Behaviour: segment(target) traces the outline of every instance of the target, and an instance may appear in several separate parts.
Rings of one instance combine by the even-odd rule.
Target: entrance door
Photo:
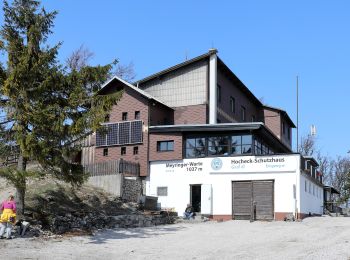
[[[233,215],[234,219],[240,220],[245,219],[250,219],[251,212],[252,198],[252,182],[250,181],[241,181],[239,182],[233,182]]]
[[[204,215],[208,215],[208,216],[212,215],[212,188],[211,184],[203,184],[201,187],[201,214]]]
[[[190,190],[191,204],[195,212],[201,212],[201,185],[199,184],[195,184],[197,185],[192,185],[190,186]]]
[[[254,204],[255,206],[255,219],[260,220],[269,220],[273,219],[274,213],[273,201],[274,195],[274,182],[270,180],[264,181],[245,181],[233,182],[232,186],[233,202],[233,215],[234,219],[250,219]]]
[[[274,215],[273,201],[274,195],[274,185],[273,181],[253,181],[253,201],[256,205],[256,219],[259,220],[272,220]]]

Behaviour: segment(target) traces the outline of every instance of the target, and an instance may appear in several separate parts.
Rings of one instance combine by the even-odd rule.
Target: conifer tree
[[[71,68],[58,64],[57,55],[61,42],[52,47],[47,45],[47,39],[52,32],[53,22],[57,12],[47,12],[37,0],[14,0],[10,3],[4,0],[4,22],[0,32],[0,52],[6,60],[6,64],[0,65],[0,115],[5,118],[0,124],[1,158],[12,152],[18,154],[18,161],[16,166],[0,167],[0,174],[15,186],[17,193],[18,211],[23,214],[27,179],[31,176],[51,174],[58,178],[79,186],[86,179],[81,166],[72,160],[79,149],[78,140],[97,129],[113,105],[120,98],[121,92],[106,96],[100,96],[96,94],[102,85],[107,79],[114,63],[103,66],[91,66],[85,65],[79,69]],[[35,162],[40,166],[39,170],[29,170],[27,166],[29,162]]]

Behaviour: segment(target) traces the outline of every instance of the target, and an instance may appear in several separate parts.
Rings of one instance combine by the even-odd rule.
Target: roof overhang
[[[314,157],[310,156],[303,156],[305,160],[310,161],[312,161],[315,165],[319,166],[318,162],[317,161]]]
[[[202,131],[208,132],[227,131],[234,130],[232,131],[251,130],[255,130],[261,128],[263,125],[263,123],[226,123],[222,124],[196,124],[174,125],[169,125],[151,126],[149,127],[150,133],[155,133],[178,132],[204,132]]]
[[[324,190],[329,191],[332,193],[334,193],[340,195],[340,192],[336,189],[334,187],[328,186],[324,186]]]

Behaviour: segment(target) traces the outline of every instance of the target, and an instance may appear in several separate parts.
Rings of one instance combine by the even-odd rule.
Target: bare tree
[[[316,151],[316,141],[314,136],[309,135],[306,137],[301,137],[301,143],[300,143],[298,151],[303,155],[306,156],[313,156]]]
[[[66,63],[69,69],[72,70],[80,71],[83,67],[89,66],[89,61],[94,57],[94,53],[92,52],[87,48],[83,45],[81,45],[77,50],[72,53],[70,57],[66,60]],[[125,64],[120,64],[118,60],[116,60],[115,64],[117,64],[114,73],[117,76],[128,82],[132,82],[135,79],[136,75],[134,69],[134,65],[131,61],[129,64],[123,65]]]
[[[73,52],[66,62],[68,66],[71,70],[75,70],[80,71],[81,69],[82,68],[87,66],[89,62],[89,61],[94,55],[94,53],[89,50],[90,49],[84,47],[84,45],[81,45],[77,50]]]
[[[335,188],[339,190],[341,194],[340,198],[342,202],[347,202],[349,198],[349,182],[350,162],[350,158],[346,157],[340,157],[340,156],[336,158],[338,159],[333,160],[332,165],[332,173],[330,176],[330,184]]]
[[[134,69],[134,65],[131,61],[128,65],[119,64],[118,62],[116,69],[115,74],[116,75],[124,80],[128,82],[132,82],[135,79],[136,75]]]
[[[332,169],[333,167],[332,160],[331,158],[327,156],[323,156],[320,151],[317,151],[316,155],[316,159],[319,164],[319,168],[318,169],[321,174],[322,174],[323,178],[323,183],[329,185],[331,185],[330,178],[331,180]]]

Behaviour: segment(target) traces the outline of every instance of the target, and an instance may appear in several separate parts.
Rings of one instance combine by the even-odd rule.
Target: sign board
[[[250,156],[228,157],[201,158],[191,159],[186,159],[178,161],[172,161],[164,162],[165,172],[171,173],[182,172],[194,173],[209,172],[214,174],[217,173],[249,173],[272,172],[295,172],[299,164],[298,161],[300,159],[299,155],[285,156],[272,155],[268,156]]]

